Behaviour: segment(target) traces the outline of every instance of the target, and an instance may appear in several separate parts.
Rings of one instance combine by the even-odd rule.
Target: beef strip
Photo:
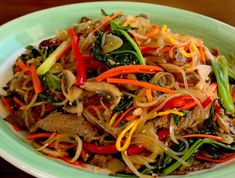
[[[13,124],[14,124],[21,128],[22,129],[27,129],[29,130],[34,124],[35,126],[36,121],[34,117],[29,117],[29,119],[27,120],[25,119],[23,111],[16,111],[6,117],[5,120],[10,123]]]
[[[98,135],[98,133],[97,129],[82,116],[78,116],[77,114],[65,114],[61,112],[54,111],[47,116],[43,119],[37,122],[34,127],[29,131],[34,132],[39,128],[40,128],[46,131],[59,133],[76,134],[77,134],[82,137],[87,141],[89,142],[94,137]]]

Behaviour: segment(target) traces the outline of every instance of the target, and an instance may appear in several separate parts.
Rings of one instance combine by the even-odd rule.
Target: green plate
[[[206,45],[210,47],[218,47],[226,55],[235,50],[235,29],[228,25],[210,18],[186,11],[153,4],[122,2],[96,2],[92,3],[84,3],[62,6],[41,11],[24,16],[14,20],[0,27],[0,72],[1,80],[0,85],[10,75],[5,75],[9,70],[15,59],[12,55],[27,45],[38,42],[38,41],[55,34],[55,32],[64,28],[78,21],[83,16],[87,16],[92,18],[99,17],[101,7],[109,12],[124,10],[125,14],[138,14],[143,13],[149,16],[153,23],[161,25],[166,24],[175,32],[186,33],[203,39]],[[49,178],[57,177],[62,178],[91,177],[96,178],[105,177],[99,173],[94,173],[83,171],[81,169],[72,167],[53,159],[47,158],[39,154],[21,137],[15,134],[6,122],[0,119],[0,155],[5,159],[19,168],[35,176]],[[199,172],[195,174],[184,176],[187,177],[192,177],[209,178],[207,177],[220,178],[226,176],[226,178],[231,178],[235,176],[234,161],[228,164],[220,166],[211,170]]]

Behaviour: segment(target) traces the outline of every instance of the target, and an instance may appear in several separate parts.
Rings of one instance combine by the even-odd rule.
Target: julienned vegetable
[[[232,97],[230,89],[229,80],[229,68],[226,63],[226,59],[223,57],[221,56],[216,59],[212,58],[210,59],[214,73],[215,74],[218,85],[218,90],[221,102],[227,113],[229,113],[233,114],[235,111],[235,106],[234,106]],[[234,73],[234,72],[230,70],[230,72]]]
[[[27,138],[37,150],[51,158],[60,159],[70,164],[92,170],[99,168],[104,174],[111,175],[140,176],[138,177],[182,174],[186,174],[192,171],[211,167],[216,163],[220,163],[234,159],[235,148],[234,133],[234,103],[235,99],[234,70],[234,59],[227,61],[224,57],[218,56],[219,52],[215,51],[210,52],[201,39],[176,33],[165,24],[162,27],[153,23],[145,14],[124,16],[121,12],[109,14],[102,10],[103,15],[101,20],[83,16],[80,22],[60,32],[56,36],[42,41],[38,47],[28,46],[24,54],[19,56],[13,68],[13,76],[3,89],[6,91],[6,95],[0,97],[9,114],[5,119],[15,128],[28,131]]]
[[[209,144],[213,146],[218,146],[222,148],[232,150],[234,151],[235,149],[235,147],[230,147],[222,143],[209,139],[205,138],[206,139],[199,139],[193,143],[193,144],[183,156],[181,157],[184,161],[188,161],[194,154],[198,153],[199,150],[201,146],[205,144]],[[178,162],[176,162],[164,170],[163,169],[163,174],[161,175],[167,175],[171,173],[178,168],[181,164],[181,163],[177,161]]]
[[[61,56],[63,52],[63,51],[67,51],[66,49],[71,47],[69,41],[63,41],[56,49],[53,53],[51,53],[47,59],[37,68],[37,73],[38,75],[42,75],[49,71],[51,67],[55,64],[58,59],[59,59],[58,56],[61,57]]]
[[[77,35],[75,31],[71,28],[70,27],[67,31],[69,35],[71,40],[72,46],[73,51],[76,62],[77,68],[77,75],[76,84],[79,85],[84,84],[84,83],[86,80],[86,68],[84,59],[80,51],[79,44],[79,40]]]
[[[140,64],[145,65],[145,61],[139,48],[135,42],[126,31],[119,29],[116,30],[116,31],[121,33],[132,45],[135,51],[136,55],[136,56],[138,59]]]
[[[140,64],[145,65],[145,61],[139,48],[135,42],[130,36],[127,32],[121,29],[115,29],[108,33],[118,37],[123,40],[123,45],[119,48],[108,53],[103,54],[102,47],[102,41],[105,37],[105,35],[102,31],[98,31],[97,33],[98,37],[96,38],[95,45],[93,53],[94,58],[100,61],[105,64],[108,68],[119,66],[133,64]]]
[[[37,74],[36,71],[36,66],[35,64],[31,64],[30,69],[33,83],[34,89],[36,94],[38,94],[43,91],[43,87],[42,87],[40,79]]]

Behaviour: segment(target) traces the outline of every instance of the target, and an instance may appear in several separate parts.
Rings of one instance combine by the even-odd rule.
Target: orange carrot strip
[[[232,124],[235,128],[235,119],[232,120]]]
[[[98,81],[101,81],[107,78],[114,77],[127,74],[134,73],[142,73],[149,74],[153,74],[156,72],[152,71],[146,71],[142,70],[141,72],[141,70],[137,68],[132,68],[134,69],[129,69],[121,71],[117,71],[112,73],[104,74],[106,75],[101,74],[100,76],[96,77],[97,82]]]
[[[56,59],[59,59],[63,56],[67,54],[70,50],[72,46],[70,43],[67,47],[56,56]]]
[[[152,90],[148,88],[146,90],[146,95],[148,102],[150,102],[154,100],[153,96],[152,95]]]
[[[107,78],[107,82],[110,83],[124,84],[128,84],[142,87],[146,88],[150,88],[150,89],[166,93],[171,94],[175,94],[176,92],[177,91],[165,88],[152,84],[145,82],[138,81],[134,80],[123,79],[115,78]]]
[[[152,72],[157,71],[163,71],[163,69],[162,68],[158,66],[142,65],[128,65],[126,66],[121,66],[114,68],[108,70],[101,74],[96,78],[100,79],[98,78],[104,78],[102,77],[108,75],[106,74],[111,74],[115,72],[120,72],[133,69],[133,70],[146,71]]]
[[[144,35],[150,38],[154,37],[155,36],[159,33],[160,29],[158,26],[153,24],[152,27],[153,30],[150,32]]]
[[[225,158],[221,159],[214,159],[200,155],[196,155],[195,158],[202,160],[209,161],[210,162],[221,163],[226,162],[235,158],[235,153],[232,154]]]
[[[163,47],[163,48],[159,50],[159,52],[164,53],[168,52],[173,48],[169,46],[165,46],[167,47]]]
[[[125,116],[131,111],[136,108],[133,106],[129,108],[120,116],[120,117],[114,124],[113,126],[115,127],[119,127],[117,126],[122,122],[120,121],[124,120]]]
[[[123,14],[123,11],[118,11],[120,12],[115,13],[106,20],[101,24],[95,28],[92,32],[94,33],[103,27],[104,27],[110,23],[111,21],[112,20],[122,14]]]
[[[110,69],[107,71],[101,74],[116,72],[117,71],[127,70],[130,69],[137,68],[141,70],[156,71],[163,71],[163,70],[162,68],[158,66],[144,65],[128,65],[126,66],[121,66],[114,68]]]
[[[37,94],[43,91],[43,86],[42,88],[41,82],[36,72],[36,65],[35,64],[31,64],[31,67],[30,65],[32,79],[35,92]]]
[[[136,115],[129,115],[131,116],[127,116],[126,119],[127,121],[131,121],[136,119],[138,116]]]
[[[209,138],[217,141],[221,141],[223,139],[219,136],[210,135],[204,134],[189,134],[181,136],[184,138],[196,137],[203,138]]]
[[[21,106],[25,106],[25,104],[17,98],[15,97],[12,99],[18,104]]]
[[[206,62],[206,60],[204,50],[202,45],[200,45],[198,46],[201,57],[202,58],[200,58],[202,63],[205,64]]]
[[[17,62],[17,66],[19,66],[23,71],[27,69],[27,67],[24,62],[20,59],[18,59]]]

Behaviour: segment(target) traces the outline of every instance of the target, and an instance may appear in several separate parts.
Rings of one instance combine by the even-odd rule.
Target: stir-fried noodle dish
[[[18,57],[13,67],[13,78],[3,87],[7,94],[1,96],[1,101],[10,114],[4,118],[17,130],[27,130],[27,138],[36,150],[51,159],[57,159],[86,170],[97,170],[105,174],[121,176],[128,175],[136,175],[140,177],[154,176],[179,175],[199,170],[211,168],[216,164],[232,161],[235,157],[235,127],[235,59],[232,54],[226,57],[222,55],[218,49],[205,46],[202,39],[185,34],[174,33],[166,24],[162,25],[155,24],[144,14],[136,15],[123,15],[123,11],[107,14],[103,9],[101,19],[81,18],[80,22],[73,25],[34,46],[27,46],[25,52]]]

